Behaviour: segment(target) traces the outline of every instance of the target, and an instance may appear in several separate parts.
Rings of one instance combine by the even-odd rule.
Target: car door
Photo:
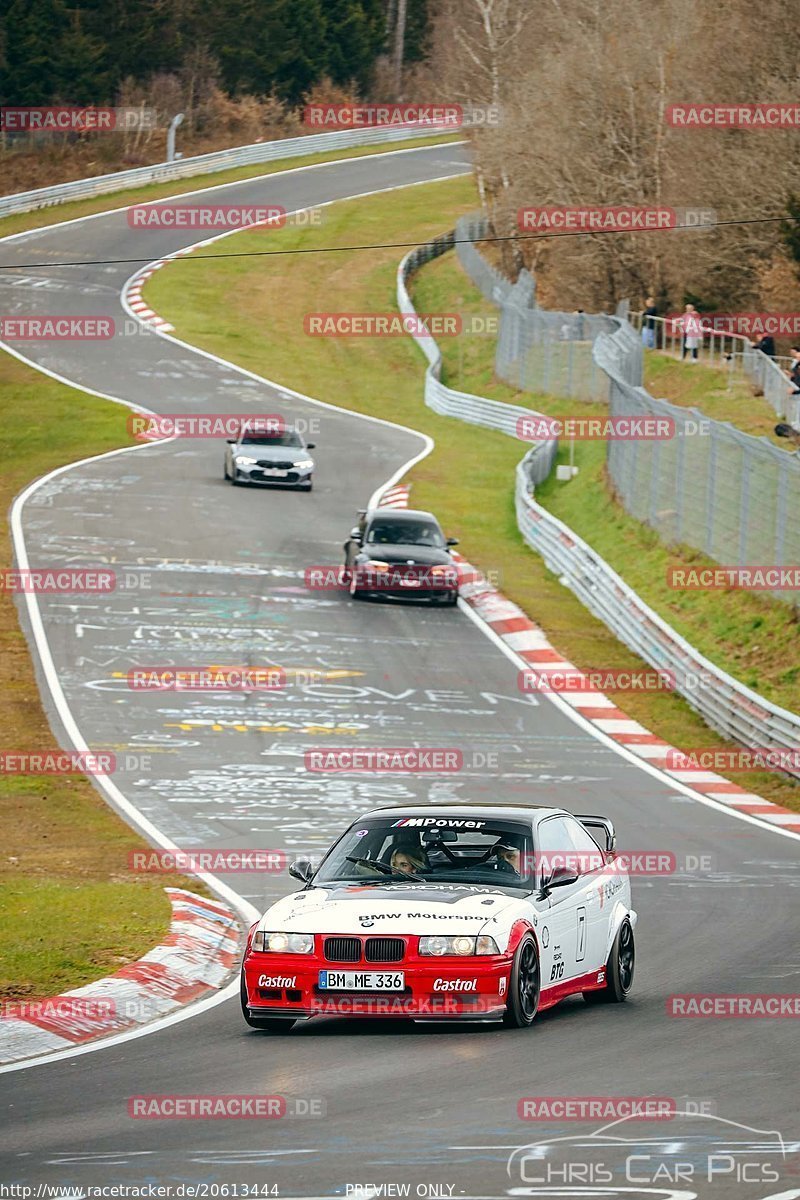
[[[609,879],[604,867],[604,855],[592,836],[575,817],[564,818],[575,853],[576,863],[580,871],[579,908],[579,919],[585,926],[582,945],[582,952],[578,960],[578,974],[597,971],[604,966],[606,960],[608,920],[608,907],[604,905],[603,881]]]
[[[549,893],[540,931],[542,988],[554,987],[590,969],[585,966],[588,945],[588,898],[585,880],[580,877],[575,883],[555,888]],[[545,818],[537,827],[536,857],[540,886],[546,886],[559,864],[572,864],[575,857],[574,845],[565,819],[562,815]]]

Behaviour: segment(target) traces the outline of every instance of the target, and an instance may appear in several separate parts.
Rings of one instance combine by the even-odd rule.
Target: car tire
[[[226,462],[224,465],[224,481],[230,481],[231,476],[230,476]]]
[[[540,974],[538,954],[535,939],[531,933],[526,933],[522,938],[515,954],[509,981],[509,996],[503,1021],[505,1025],[516,1028],[527,1028],[532,1024],[538,1011],[540,991]]]
[[[309,479],[306,483],[299,485],[299,490],[309,493],[313,490],[313,482]]]
[[[243,1017],[247,1025],[251,1028],[262,1031],[278,1033],[289,1032],[297,1022],[290,1018],[270,1018],[252,1017],[249,1012],[247,1002],[247,996],[244,973],[242,970],[240,986],[240,997]]]
[[[584,1000],[589,1004],[621,1003],[626,1001],[632,988],[635,970],[635,940],[630,920],[626,917],[623,921],[616,935],[606,966],[606,980],[604,988],[584,993]]]
[[[354,571],[350,574],[349,583],[349,592],[352,599],[363,599],[363,592],[356,586],[356,572]]]

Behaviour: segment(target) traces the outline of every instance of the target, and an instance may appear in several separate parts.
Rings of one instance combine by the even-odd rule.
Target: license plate
[[[405,986],[404,972],[368,972],[321,970],[319,974],[319,989],[324,990],[357,991],[403,991]]]
[[[285,477],[289,473],[285,470],[274,468],[263,468],[263,474],[268,476],[279,477]]]
[[[401,579],[401,585],[407,587],[420,587],[421,581],[417,578],[412,577],[410,578],[405,578]]]

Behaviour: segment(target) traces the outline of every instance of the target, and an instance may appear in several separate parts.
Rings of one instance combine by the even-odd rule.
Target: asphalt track
[[[196,241],[198,235],[133,231],[120,211],[0,242],[0,278],[0,307],[5,315],[111,314],[124,331],[111,342],[29,343],[16,347],[32,362],[82,386],[161,412],[277,412],[311,424],[319,467],[312,495],[232,488],[224,483],[218,442],[174,442],[95,460],[56,477],[33,493],[21,514],[32,566],[110,564],[129,584],[106,596],[39,597],[47,637],[73,718],[92,749],[113,749],[121,759],[114,782],[143,815],[182,847],[270,847],[292,854],[322,849],[360,809],[394,800],[521,799],[607,813],[616,821],[622,848],[673,851],[680,869],[669,877],[633,880],[639,919],[636,989],[629,1004],[601,1011],[570,1000],[543,1016],[531,1031],[319,1020],[278,1039],[246,1030],[234,1000],[148,1037],[2,1076],[2,1182],[83,1187],[118,1184],[278,1185],[282,1196],[346,1195],[347,1185],[410,1184],[410,1195],[501,1196],[520,1188],[523,1194],[764,1196],[799,1196],[797,1036],[792,1020],[674,1020],[665,1013],[670,993],[798,993],[798,841],[703,805],[602,742],[543,696],[536,703],[516,690],[517,667],[463,611],[350,600],[345,594],[303,589],[304,568],[337,561],[356,509],[425,444],[416,434],[313,404],[153,333],[125,334],[120,290],[137,265],[66,267],[71,259],[154,259]],[[517,1101],[530,1096],[669,1096],[689,1111],[702,1104],[716,1116],[624,1129],[623,1137],[660,1139],[626,1176],[621,1148],[552,1147],[545,1165],[576,1163],[543,1190],[544,1170],[505,1168],[511,1151],[530,1142],[585,1133],[599,1125],[532,1124],[517,1117]],[[268,202],[295,209],[465,171],[465,151],[453,145],[365,158],[214,189],[217,203]],[[170,695],[130,692],[124,674],[135,665],[190,665],[210,662],[278,665],[327,673],[322,680],[263,695]],[[450,776],[328,776],[305,773],[302,753],[315,745],[460,747],[466,770]],[[172,1094],[281,1094],[325,1112],[268,1122],[132,1120],[127,1107],[131,1095]],[[288,888],[286,876],[227,875],[226,881],[257,907]],[[733,1168],[704,1183],[708,1147],[742,1139]],[[789,1142],[779,1184],[764,1168],[775,1134]],[[587,1161],[616,1159],[611,1182]]]

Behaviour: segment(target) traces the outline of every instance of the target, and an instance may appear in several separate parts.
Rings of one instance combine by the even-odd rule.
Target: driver
[[[514,845],[508,840],[500,840],[493,847],[491,857],[497,858],[497,869],[502,872],[513,873],[517,876],[521,876],[521,867],[522,853],[520,848]]]

